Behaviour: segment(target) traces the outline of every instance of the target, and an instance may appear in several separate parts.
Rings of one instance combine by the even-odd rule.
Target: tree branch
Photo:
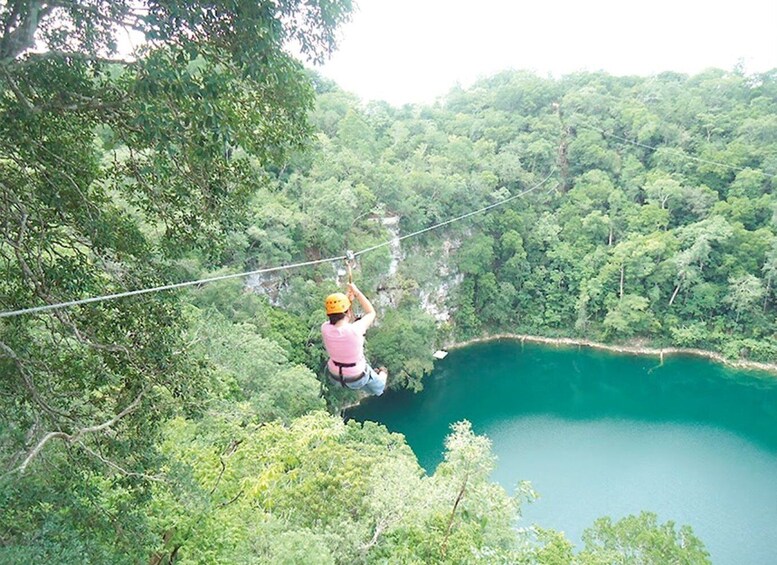
[[[226,502],[221,503],[218,507],[221,508],[225,507],[233,503],[239,499],[245,491],[242,488],[233,498]]]
[[[23,474],[30,463],[40,452],[47,443],[53,439],[62,439],[70,443],[80,443],[80,439],[86,435],[106,430],[130,413],[134,411],[139,405],[143,396],[147,391],[149,387],[145,387],[137,396],[133,401],[120,412],[105,422],[92,426],[81,428],[74,433],[70,434],[62,431],[50,432],[43,437],[27,456],[20,466],[10,472]]]
[[[376,545],[380,537],[386,528],[386,524],[380,521],[376,526],[374,533],[370,541],[362,545],[361,549],[363,553],[367,553],[370,549]]]
[[[2,70],[3,75],[7,84],[21,104],[28,112],[32,112],[35,110],[35,106],[30,101],[21,90],[9,72],[5,64],[0,63],[0,70]]]
[[[122,58],[115,58],[89,54],[88,53],[54,50],[50,50],[43,53],[31,53],[23,60],[13,64],[14,68],[23,68],[31,66],[41,61],[60,58],[66,58],[104,64],[113,64],[127,66],[132,66],[136,64],[136,61]]]
[[[32,396],[33,400],[45,411],[54,416],[58,416],[71,420],[75,419],[70,414],[54,408],[45,401],[40,394],[37,389],[31,375],[22,361],[13,349],[0,340],[0,348],[6,357],[10,358],[17,367],[21,376],[24,386]]]
[[[242,442],[242,440],[233,440],[228,447],[222,454],[220,457],[221,469],[217,478],[216,482],[211,490],[209,494],[213,495],[219,484],[221,480],[226,469],[226,463],[224,457],[230,458],[236,451],[238,447]]]
[[[40,21],[53,11],[54,6],[43,6],[43,1],[33,0],[28,3],[28,11],[15,29],[11,29],[18,18],[21,11],[17,9],[15,17],[9,19],[6,23],[5,29],[0,46],[0,65],[5,65],[35,45],[35,37]],[[18,8],[19,2],[14,7]]]
[[[99,10],[98,6],[84,5],[83,3],[64,0],[55,0],[50,2],[51,6],[62,8],[66,10],[85,12],[105,22],[114,24],[126,29],[131,29],[145,34],[149,29],[145,26],[141,24],[147,24],[146,17],[147,14],[141,14],[135,11],[129,10],[123,14],[116,16],[107,15]]]
[[[446,553],[448,540],[451,532],[456,511],[460,503],[464,496],[469,476],[468,472],[464,478],[463,483],[456,499],[449,519],[448,524],[442,545],[441,546],[441,554],[444,560]]]
[[[106,458],[97,452],[86,446],[81,440],[77,441],[78,445],[88,453],[115,470],[126,476],[140,478],[156,482],[165,482],[163,476],[148,475],[144,473],[139,473],[126,470],[114,462]]]
[[[64,432],[58,431],[60,432],[50,432],[45,435],[27,456],[21,465],[11,472],[18,472],[22,475],[29,464],[38,454],[51,439],[59,438],[71,440],[72,436]]]
[[[226,469],[226,465],[224,459],[220,458],[221,469],[214,485],[209,494],[212,495],[215,491],[220,483],[221,480]]]

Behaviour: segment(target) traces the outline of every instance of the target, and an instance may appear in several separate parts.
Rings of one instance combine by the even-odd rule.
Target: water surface
[[[533,523],[561,530],[579,547],[581,532],[600,516],[609,515],[615,519],[644,510],[656,511],[660,520],[690,525],[705,544],[715,564],[777,564],[777,378],[762,373],[734,371],[704,359],[688,357],[668,357],[661,366],[657,358],[614,354],[582,348],[558,348],[501,341],[454,350],[445,360],[438,362],[422,393],[392,392],[368,400],[348,413],[352,418],[382,422],[391,430],[404,434],[423,467],[432,473],[442,458],[443,442],[452,422],[468,418],[476,433],[488,435],[499,461],[493,478],[511,491],[520,480],[530,480],[542,498],[524,509],[524,524]]]

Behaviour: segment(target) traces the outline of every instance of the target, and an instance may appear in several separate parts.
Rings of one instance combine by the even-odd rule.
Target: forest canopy
[[[365,103],[307,68],[288,51],[292,43],[307,62],[321,62],[336,46],[337,28],[350,17],[350,1],[129,2],[19,0],[0,6],[0,308],[2,312],[342,255],[345,250],[363,250],[353,275],[378,307],[379,323],[369,336],[370,357],[389,368],[392,386],[421,390],[433,347],[501,331],[704,348],[735,358],[777,362],[777,71],[749,76],[738,70],[630,78],[583,72],[553,80],[511,70],[453,90],[433,105],[394,107],[382,102]],[[523,503],[534,495],[526,483],[511,494],[489,480],[494,461],[489,442],[464,421],[452,425],[443,465],[427,474],[402,437],[374,424],[343,423],[338,411],[357,398],[322,379],[323,352],[316,331],[323,318],[322,298],[343,283],[340,262],[316,266],[0,319],[0,562],[75,562],[439,562],[600,563],[634,553],[655,564],[670,554],[693,564],[709,560],[694,533],[647,513],[615,522],[603,518],[590,528],[578,553],[561,533],[540,528],[514,529]],[[131,58],[117,52],[118,36],[131,28],[146,40]],[[397,238],[495,204],[490,211],[402,240]]]

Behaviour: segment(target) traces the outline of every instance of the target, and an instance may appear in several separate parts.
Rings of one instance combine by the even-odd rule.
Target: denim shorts
[[[371,395],[380,396],[384,391],[386,384],[386,375],[380,375],[367,363],[364,374],[359,380],[345,383],[345,387],[355,390],[363,390]],[[337,377],[330,374],[330,378],[334,383],[341,384]]]

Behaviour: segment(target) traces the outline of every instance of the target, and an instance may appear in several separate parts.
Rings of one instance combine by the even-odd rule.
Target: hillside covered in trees
[[[0,9],[0,203],[0,310],[4,312],[337,256],[360,250],[355,278],[379,307],[380,323],[369,337],[370,356],[389,367],[392,387],[422,388],[434,346],[500,331],[702,347],[736,358],[777,361],[777,71],[760,75],[714,70],[692,77],[669,73],[647,78],[582,73],[555,80],[519,72],[504,72],[465,89],[457,88],[433,106],[367,105],[310,71],[283,50],[293,40],[309,61],[321,61],[335,46],[336,29],[349,16],[350,2],[7,2]],[[280,271],[243,279],[0,317],[0,561],[76,563],[357,563],[366,562],[609,563],[634,554],[651,563],[707,561],[705,549],[688,528],[658,523],[655,515],[596,521],[576,550],[562,534],[518,522],[521,504],[534,495],[525,483],[511,494],[489,480],[494,463],[489,444],[464,422],[453,424],[443,464],[431,474],[422,470],[402,437],[374,424],[343,423],[338,410],[353,398],[322,379],[321,299],[338,286],[339,260]],[[148,39],[136,58],[119,59],[115,49],[117,26],[134,28]],[[392,240],[509,199],[490,210],[401,241]]]
[[[384,265],[366,268],[376,287],[400,287],[398,303],[419,289],[431,292],[440,284],[439,256],[451,255],[447,266],[460,276],[445,304],[452,314],[449,330],[456,339],[503,331],[583,337],[607,341],[641,338],[656,344],[708,348],[730,356],[770,361],[777,359],[775,302],[777,201],[773,193],[777,160],[774,75],[752,76],[713,70],[693,78],[671,74],[645,78],[584,74],[553,81],[510,71],[450,94],[435,107],[394,109],[377,103],[364,108],[331,85],[321,87],[314,119],[320,131],[313,160],[283,173],[279,185],[282,194],[316,195],[319,210],[332,200],[350,208],[346,218],[319,218],[304,229],[316,246],[334,254],[359,238],[349,221],[375,208],[399,217],[402,234],[496,203],[534,187],[550,175],[541,187],[495,210],[408,241],[397,278],[387,285]]]

